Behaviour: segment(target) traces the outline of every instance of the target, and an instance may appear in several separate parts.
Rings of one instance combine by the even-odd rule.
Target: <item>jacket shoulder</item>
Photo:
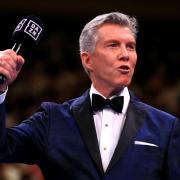
[[[146,114],[152,117],[157,118],[164,119],[162,118],[167,119],[169,119],[174,120],[178,118],[174,115],[159,108],[153,106],[145,102],[144,102],[136,97],[136,96],[131,93],[131,101],[137,108],[142,110]]]

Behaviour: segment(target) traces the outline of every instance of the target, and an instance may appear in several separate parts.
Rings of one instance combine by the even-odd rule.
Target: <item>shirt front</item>
[[[122,131],[125,121],[126,116],[126,112],[129,104],[130,98],[129,92],[127,87],[124,87],[116,96],[124,96],[124,103],[122,111],[122,113],[118,113],[109,108],[105,108],[101,111],[99,111],[93,114],[94,122],[96,130],[97,138],[98,140],[101,157],[102,162],[104,171],[106,171],[107,168],[112,157]],[[92,104],[92,94],[96,94],[100,95],[104,98],[105,98],[102,94],[95,89],[93,85],[91,85],[90,92],[90,99]],[[115,96],[114,96],[109,99],[111,99]]]
[[[0,103],[1,105],[4,101],[5,100],[8,89],[8,87],[5,92],[0,93]]]

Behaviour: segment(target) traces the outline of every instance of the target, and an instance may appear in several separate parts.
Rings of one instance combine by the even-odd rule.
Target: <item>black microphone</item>
[[[44,26],[42,22],[38,17],[32,15],[30,16],[24,17],[18,24],[15,29],[13,33],[12,32],[12,37],[11,41],[13,45],[12,50],[14,50],[17,54],[22,55],[25,51],[30,50],[36,46],[39,42],[41,38],[44,31]],[[4,75],[0,74],[0,84],[2,84],[5,82],[6,78]]]

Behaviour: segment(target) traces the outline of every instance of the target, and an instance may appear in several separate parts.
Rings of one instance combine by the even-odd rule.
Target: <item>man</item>
[[[47,102],[42,104],[39,110],[29,118],[17,126],[9,129],[5,129],[5,95],[7,92],[7,86],[12,83],[18,74],[25,60],[10,49],[0,53],[0,73],[6,76],[6,83],[0,86],[1,95],[0,116],[1,119],[0,124],[0,162],[14,162],[32,164],[36,164],[40,167],[45,178],[52,180],[126,180],[158,180],[163,179],[176,180],[180,178],[180,124],[177,118],[169,114],[154,108],[138,100],[133,94],[129,92],[128,87],[131,82],[137,60],[136,47],[136,42],[137,24],[136,19],[127,15],[117,12],[97,16],[84,27],[80,36],[80,51],[82,63],[92,82],[91,88],[78,98],[68,101],[62,104],[51,103]]]

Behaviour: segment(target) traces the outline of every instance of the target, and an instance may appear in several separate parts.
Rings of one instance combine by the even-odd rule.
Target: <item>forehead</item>
[[[125,26],[123,26],[116,24],[112,24],[106,23],[108,24],[104,24],[99,27],[97,31],[97,34],[100,39],[103,38],[104,40],[107,39],[121,38],[128,39],[134,41],[135,41],[135,36],[132,31],[131,31],[129,27]]]

